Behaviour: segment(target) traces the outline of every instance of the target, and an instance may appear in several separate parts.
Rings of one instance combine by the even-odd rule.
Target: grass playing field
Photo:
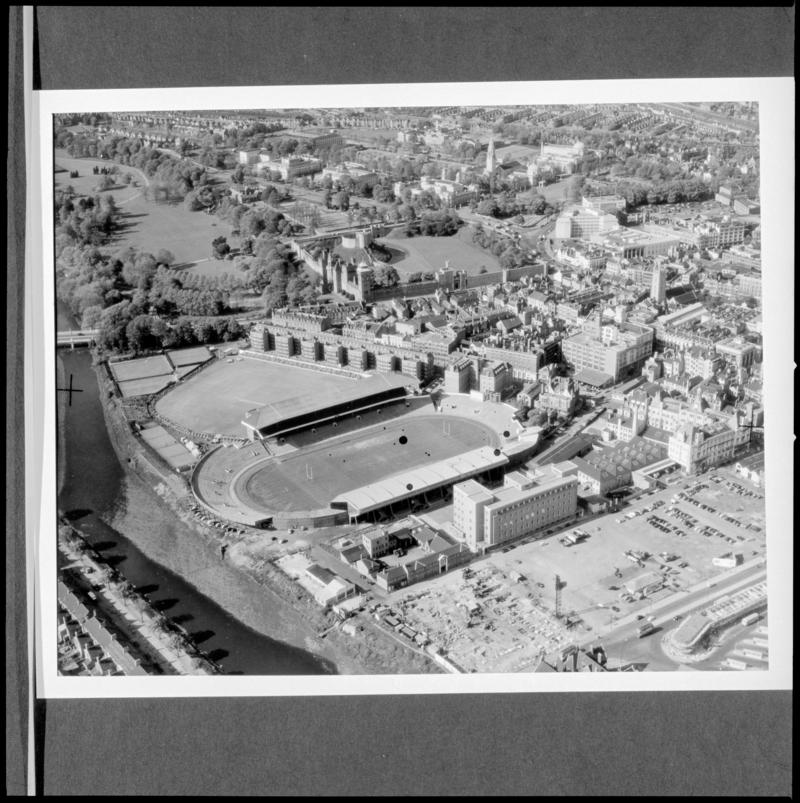
[[[415,272],[434,272],[444,267],[447,260],[453,269],[466,271],[470,275],[477,275],[484,266],[488,272],[499,270],[499,260],[489,252],[472,245],[468,240],[470,233],[465,227],[455,235],[439,237],[425,236],[405,237],[400,230],[395,230],[383,240],[390,249],[404,251],[408,255],[399,261],[392,263],[402,277]]]
[[[335,384],[359,381],[310,369],[245,358],[229,361],[221,360],[209,366],[165,395],[156,405],[158,412],[179,424],[195,431],[236,436],[245,435],[241,422],[247,411],[266,404],[302,395],[324,396],[325,390]]]
[[[335,496],[399,472],[445,459],[485,445],[498,446],[498,436],[482,422],[441,415],[407,416],[331,439],[284,456],[269,459],[243,472],[236,481],[234,491],[240,500],[253,508],[268,511],[294,511],[325,509]]]

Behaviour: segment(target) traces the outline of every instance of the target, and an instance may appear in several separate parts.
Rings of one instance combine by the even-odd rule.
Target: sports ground
[[[232,362],[221,360],[211,365],[161,398],[156,405],[157,411],[176,423],[196,432],[234,436],[244,436],[242,420],[248,410],[299,396],[324,397],[326,389],[335,384],[357,382],[358,380],[305,368],[247,358],[233,358]]]
[[[280,512],[323,509],[328,507],[331,499],[340,494],[393,474],[448,458],[485,445],[497,446],[500,438],[490,427],[480,421],[440,415],[408,415],[315,444],[286,455],[269,458],[245,469],[233,480],[233,492],[240,501],[254,509]]]

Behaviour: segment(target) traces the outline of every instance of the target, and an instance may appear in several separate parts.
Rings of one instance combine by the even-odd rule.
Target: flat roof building
[[[504,486],[500,489],[490,490],[479,483],[462,484],[458,491],[454,490],[454,525],[464,536],[466,543],[474,550],[484,550],[541,530],[559,521],[568,519],[575,515],[577,507],[577,492],[578,480],[574,477],[559,477],[553,474],[538,478],[517,470],[506,475]]]
[[[562,340],[561,347],[564,360],[577,371],[588,368],[611,376],[616,383],[640,371],[653,349],[653,331],[650,327],[629,322],[618,326],[601,326],[595,323],[594,332],[588,325],[585,330]]]

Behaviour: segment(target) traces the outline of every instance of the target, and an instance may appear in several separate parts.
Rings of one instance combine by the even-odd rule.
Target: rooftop
[[[327,387],[324,397],[297,396],[267,404],[249,411],[245,415],[242,422],[245,426],[258,430],[277,424],[286,419],[293,419],[305,414],[312,413],[336,405],[365,398],[385,391],[407,386],[410,378],[399,375],[381,373],[369,375],[360,379]]]
[[[498,450],[485,446],[448,459],[417,467],[388,477],[378,482],[369,484],[337,496],[332,502],[333,507],[346,504],[351,515],[358,515],[379,509],[391,503],[412,497],[429,490],[455,482],[462,477],[479,474],[490,469],[502,466],[508,463],[508,457]]]

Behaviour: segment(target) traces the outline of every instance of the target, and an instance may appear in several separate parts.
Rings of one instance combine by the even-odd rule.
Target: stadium
[[[240,419],[238,438],[227,437],[203,456],[194,469],[190,483],[196,499],[217,517],[242,525],[283,529],[302,526],[318,527],[366,520],[379,521],[449,496],[452,485],[469,477],[492,479],[522,453],[512,409],[503,404],[478,402],[468,397],[448,397],[438,402],[418,393],[414,379],[397,374],[365,374],[356,380],[288,364],[277,365],[246,357],[232,364],[213,364],[160,399],[176,426],[203,426],[209,436],[222,429],[232,435],[233,412],[238,404]]]

